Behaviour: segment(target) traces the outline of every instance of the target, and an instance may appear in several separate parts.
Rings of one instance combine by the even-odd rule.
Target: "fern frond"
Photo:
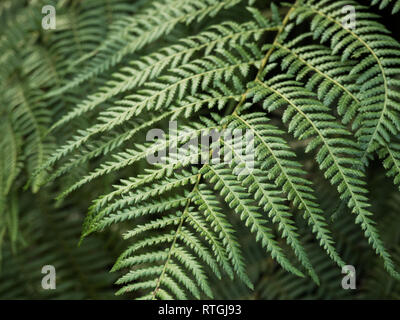
[[[91,210],[90,214],[88,218],[91,224],[95,223],[96,221],[113,212],[128,205],[133,205],[148,199],[159,196],[175,188],[189,184],[194,184],[197,178],[197,172],[183,171],[179,174],[175,173],[174,176],[165,181],[159,182],[158,184],[154,184],[151,188],[146,186],[140,190],[136,190],[136,194],[128,193],[128,195],[122,195],[122,197],[106,205],[102,210],[96,211],[99,207],[99,203],[108,203],[101,198],[97,201],[95,203]],[[151,212],[146,206],[142,210],[138,210],[138,215],[143,211],[144,213]],[[165,206],[165,202],[161,202],[162,209],[168,209],[170,206]]]
[[[273,238],[271,230],[265,226],[265,221],[261,216],[255,205],[251,203],[247,192],[236,179],[236,178],[229,169],[225,169],[223,165],[213,165],[215,166],[205,165],[200,173],[213,184],[215,190],[219,191],[221,195],[230,207],[240,216],[256,235],[257,240],[261,242],[271,254],[274,259],[276,259],[283,268],[299,276],[304,276],[301,272],[295,268],[285,256],[278,244]],[[248,279],[247,281],[251,286],[251,283]]]
[[[136,52],[151,43],[172,32],[177,24],[188,24],[194,21],[199,22],[208,16],[212,17],[218,14],[220,10],[228,9],[238,4],[241,0],[206,0],[202,2],[191,0],[175,0],[173,1],[164,0],[151,2],[150,7],[146,7],[138,14],[132,17],[126,19],[118,24],[118,29],[113,31],[110,36],[95,53],[95,56],[88,67],[81,72],[63,89],[54,94],[60,94],[69,89],[73,88],[99,74],[106,71],[120,62],[125,56]]]
[[[110,161],[102,165],[67,189],[66,191],[61,194],[59,198],[63,198],[80,187],[97,178],[131,165],[161,151],[165,150],[169,147],[173,148],[190,140],[202,134],[207,133],[207,131],[214,129],[213,127],[207,127],[203,124],[193,124],[189,127],[182,127],[176,135],[172,135],[168,138],[157,143],[147,143],[144,145],[137,145],[135,149],[129,149],[114,155],[114,161]]]
[[[240,99],[240,95],[234,95],[234,93],[228,90],[224,92],[211,90],[211,94],[202,94],[192,98],[182,101],[178,107],[173,107],[170,111],[164,112],[147,121],[146,121],[122,134],[117,134],[109,138],[109,140],[100,141],[96,145],[96,141],[87,146],[88,150],[83,150],[82,155],[76,156],[60,168],[47,179],[47,182],[51,181],[64,174],[70,172],[73,168],[83,164],[96,157],[107,154],[124,144],[137,134],[153,126],[157,123],[167,119],[173,121],[182,114],[187,117],[201,108],[212,108],[217,107],[221,109],[232,100],[236,101]],[[80,136],[77,136],[60,148],[51,156],[43,167],[44,168],[54,165],[59,160],[63,157],[68,155],[85,144],[96,132],[92,134],[94,127],[80,133]]]
[[[200,211],[204,212],[205,218],[210,224],[223,243],[235,269],[239,274],[244,275],[241,277],[245,278],[245,267],[241,251],[234,233],[234,229],[230,222],[226,219],[222,213],[218,199],[210,189],[202,183],[195,191],[193,202],[198,206]],[[230,267],[225,258],[224,255],[218,254],[219,258],[224,266],[224,270],[233,278],[233,274]]]
[[[197,35],[182,39],[176,44],[171,45],[138,60],[134,60],[130,62],[128,67],[124,65],[117,73],[113,74],[113,79],[107,82],[107,86],[101,88],[94,94],[89,96],[84,102],[79,104],[62,119],[51,128],[58,127],[88,111],[92,110],[102,103],[119,94],[139,87],[161,75],[165,70],[174,69],[183,64],[186,64],[200,51],[207,55],[213,50],[218,49],[223,49],[228,43],[231,47],[234,44],[243,45],[248,41],[257,41],[265,32],[277,29],[265,20],[258,23],[251,22],[240,24],[232,22],[227,22],[210,27]]]
[[[270,59],[271,63],[277,60],[281,63],[282,70],[287,71],[295,76],[297,81],[306,81],[306,88],[313,92],[317,92],[319,99],[326,105],[331,105],[334,101],[338,100],[338,114],[343,117],[343,123],[346,124],[353,120],[354,116],[359,113],[361,108],[359,99],[357,98],[358,88],[354,83],[355,77],[350,74],[354,67],[354,63],[349,61],[342,62],[339,56],[332,55],[331,50],[325,46],[319,45],[299,45],[304,41],[313,33],[307,33],[288,41],[281,40],[285,44],[277,43],[276,48]]]
[[[341,54],[342,60],[354,58],[360,59],[358,64],[350,73],[357,76],[357,84],[360,88],[359,97],[363,119],[356,122],[357,134],[363,150],[371,152],[377,149],[377,145],[383,145],[390,141],[390,135],[395,134],[399,131],[398,123],[400,106],[396,98],[396,93],[393,89],[396,84],[393,75],[400,73],[400,61],[398,52],[399,44],[388,33],[384,26],[375,21],[376,15],[366,12],[365,8],[354,2],[338,1],[333,2],[328,0],[317,1],[309,0],[297,8],[294,14],[298,23],[312,16],[311,30],[315,39],[319,38],[321,42],[329,41],[333,54]],[[350,3],[357,12],[357,26],[354,30],[347,28],[341,23],[342,15],[341,9]]]
[[[282,106],[287,107],[282,117],[283,121],[288,124],[288,129],[298,140],[311,139],[306,148],[307,153],[321,146],[315,158],[326,178],[330,181],[332,185],[336,185],[342,200],[347,201],[348,206],[357,217],[355,222],[360,224],[375,251],[382,257],[386,268],[393,276],[398,277],[389,255],[386,250],[370,217],[372,213],[367,209],[370,205],[366,196],[367,191],[364,187],[365,183],[362,179],[364,175],[360,170],[350,167],[355,165],[360,154],[356,143],[348,138],[351,134],[329,114],[329,109],[317,100],[314,94],[304,88],[289,76],[280,75],[263,82],[259,81],[253,84],[252,92],[254,103],[263,100],[263,107],[270,112]],[[267,67],[265,74],[269,71]]]
[[[194,230],[198,231],[200,236],[205,236],[207,240],[211,241],[213,248],[221,249],[222,248],[212,231],[205,224],[197,213],[190,209],[188,200],[185,200],[185,211],[175,213],[168,217],[153,221],[143,226],[139,226],[134,230],[126,234],[125,238],[135,237],[142,232],[153,229],[159,230],[169,226],[177,226],[176,231],[159,236],[138,241],[124,252],[112,270],[118,270],[127,266],[136,268],[119,280],[119,283],[128,283],[140,279],[138,283],[125,285],[118,293],[141,289],[145,291],[152,289],[151,293],[144,296],[150,298],[159,297],[160,290],[171,293],[180,299],[186,299],[187,295],[178,283],[182,284],[188,292],[198,298],[200,288],[207,296],[212,297],[212,293],[202,266],[199,262],[199,258],[210,266],[214,273],[219,274],[217,263],[207,247],[203,243],[200,238],[183,225],[185,221],[194,227]],[[158,251],[153,250],[150,255],[131,255],[141,249],[160,245],[169,245],[166,250]],[[150,268],[145,264],[159,264]],[[189,278],[185,272],[190,273],[194,278]],[[141,280],[149,277],[153,280]]]

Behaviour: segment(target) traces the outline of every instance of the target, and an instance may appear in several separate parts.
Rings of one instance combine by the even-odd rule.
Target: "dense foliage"
[[[0,298],[111,298],[115,292],[123,297],[153,299],[228,298],[246,299],[359,298],[400,298],[400,191],[400,45],[392,27],[382,17],[397,17],[400,1],[300,0],[288,2],[257,0],[87,0],[83,1],[3,0],[0,4],[0,252],[2,258],[0,276]],[[253,136],[252,158],[237,151],[229,137],[222,136],[207,150],[196,146],[167,154],[163,163],[149,164],[149,156],[177,149],[209,132],[239,129]],[[40,287],[42,265],[55,265],[57,272],[57,289],[49,292]],[[357,269],[357,290],[341,289],[342,267],[350,263]],[[51,4],[56,8],[57,30],[42,29],[42,6]],[[167,139],[154,142],[145,139],[149,130],[160,128],[167,132]],[[197,161],[209,158],[220,144],[222,154],[229,162]],[[347,27],[345,6],[355,9],[355,26]],[[168,132],[170,121],[176,121],[177,129]]]

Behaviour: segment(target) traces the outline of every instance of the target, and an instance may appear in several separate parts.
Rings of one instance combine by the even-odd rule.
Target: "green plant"
[[[128,245],[111,270],[126,273],[116,282],[122,286],[118,293],[134,292],[134,297],[177,299],[215,297],[208,278],[237,277],[249,288],[253,288],[255,274],[249,276],[238,224],[239,219],[251,232],[250,238],[264,247],[256,256],[271,257],[280,267],[276,277],[306,288],[330,279],[318,264],[321,248],[336,265],[336,270],[348,263],[348,247],[356,245],[350,235],[359,228],[386,271],[394,280],[400,277],[388,247],[398,253],[398,237],[382,240],[378,229],[387,230],[390,225],[372,217],[376,201],[369,178],[376,163],[384,167],[386,176],[394,180],[394,186],[385,185],[386,195],[397,195],[400,181],[399,104],[400,45],[370,8],[353,1],[299,0],[277,6],[277,2],[237,0],[206,0],[96,1],[78,3],[66,1],[56,4],[61,28],[54,31],[43,31],[34,13],[44,2],[35,0],[29,7],[13,3],[0,8],[0,15],[21,15],[26,22],[5,18],[0,40],[1,86],[1,131],[3,136],[0,160],[1,165],[0,232],[16,248],[18,233],[15,199],[26,182],[33,192],[46,193],[48,188],[60,190],[57,205],[65,206],[64,199],[83,210],[88,198],[94,199],[83,224],[82,241],[91,234],[106,229],[127,240]],[[164,164],[148,165],[147,156],[178,146],[215,129],[243,129],[254,137],[254,168],[249,166],[248,159],[237,152],[229,139],[220,138],[225,153],[234,152],[229,164],[191,164],[209,153],[195,148]],[[152,128],[165,128],[171,120],[177,120],[178,128],[166,141],[146,142],[146,133]],[[261,280],[255,284],[256,298],[267,298],[275,279],[260,270]],[[344,27],[342,8],[351,4],[356,12],[356,28]],[[351,232],[342,238],[330,230],[344,221]],[[394,14],[398,11],[400,1],[374,1],[382,10],[390,4]],[[375,260],[374,254],[353,260],[358,263]]]

